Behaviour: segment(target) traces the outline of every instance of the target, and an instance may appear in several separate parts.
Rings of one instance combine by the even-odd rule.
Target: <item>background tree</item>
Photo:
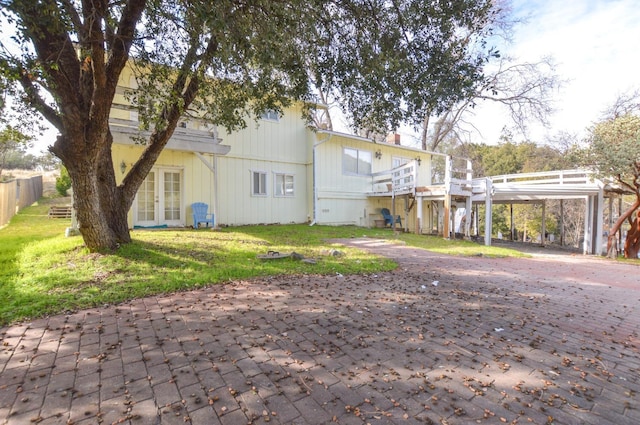
[[[452,138],[459,143],[467,143],[473,134],[477,134],[478,130],[469,122],[474,113],[474,109],[481,104],[491,104],[499,106],[508,113],[511,123],[504,123],[518,134],[526,138],[528,133],[528,127],[532,121],[548,126],[548,119],[553,111],[553,93],[562,84],[555,72],[555,65],[550,58],[544,58],[537,62],[519,62],[514,58],[502,57],[493,70],[489,69],[485,77],[466,98],[452,105],[439,114],[426,114],[421,127],[422,149],[435,151],[448,138]]]
[[[23,157],[26,150],[31,144],[32,138],[22,133],[18,130],[10,126],[6,126],[0,133],[0,177],[2,176],[2,172],[9,164],[11,168],[16,168],[19,159]]]
[[[56,177],[55,185],[57,193],[61,196],[68,196],[68,190],[72,187],[72,183],[68,172],[64,166],[60,166],[59,170],[60,174],[58,177]]]
[[[564,149],[568,149],[570,145],[566,143],[561,150],[548,145],[541,145],[531,142],[515,143],[505,137],[499,145],[475,144],[453,145],[447,152],[457,156],[466,157],[471,159],[475,177],[494,176],[506,174],[529,173],[574,168],[576,164],[571,162],[571,158]],[[522,204],[513,204],[513,225],[519,233],[519,240],[526,236],[534,238],[541,233],[542,210],[534,205]],[[508,236],[511,226],[511,209],[501,205],[496,205],[493,210],[493,228],[491,232],[495,235],[499,231]],[[547,233],[554,233],[561,219],[560,214],[560,209],[556,202],[550,201],[546,210],[546,227]],[[581,216],[567,219],[566,214],[570,211],[582,215],[585,209],[565,208],[565,220],[573,223],[582,220]],[[577,238],[570,238],[572,243],[577,242]]]
[[[482,76],[482,67],[491,50],[479,48],[472,52],[461,39],[472,33],[475,45],[484,46],[494,11],[491,0],[463,0],[427,3],[416,0],[397,0],[390,2],[270,0],[242,1],[235,0],[209,1],[130,0],[81,2],[73,0],[0,0],[5,20],[10,24],[2,27],[3,40],[10,35],[18,44],[17,48],[4,47],[0,53],[0,68],[4,79],[13,85],[19,99],[48,120],[60,133],[50,150],[61,160],[71,176],[80,231],[89,250],[113,249],[131,240],[126,217],[138,189],[171,137],[181,116],[194,110],[211,123],[232,130],[246,126],[246,119],[269,109],[279,110],[296,100],[310,101],[311,77],[322,91],[339,90],[357,127],[392,128],[427,109],[436,111],[464,97]],[[121,185],[116,184],[111,155],[112,138],[108,120],[120,73],[129,62],[138,67],[138,88],[129,94],[133,105],[138,108],[142,127],[151,130],[142,155],[127,173]]]
[[[614,181],[624,189],[635,196],[635,200],[627,210],[622,212],[610,231],[607,246],[607,255],[611,257],[617,256],[615,239],[624,222],[628,220],[631,227],[624,246],[624,258],[637,258],[640,247],[640,237],[634,233],[636,229],[640,230],[639,216],[635,213],[640,207],[640,116],[634,114],[628,110],[624,110],[621,115],[615,114],[595,125],[590,131],[589,144],[584,153],[584,165],[592,168],[600,177],[604,179],[613,177]]]
[[[386,134],[391,129],[397,129],[402,123],[414,125],[421,123],[426,111],[444,111],[449,105],[465,99],[483,77],[484,68],[489,58],[497,56],[497,52],[487,45],[487,38],[491,36],[502,12],[500,5],[493,1],[460,0],[452,2],[401,1],[360,3],[349,6],[359,16],[347,25],[339,24],[333,31],[332,38],[340,48],[323,51],[314,72],[316,82],[324,91],[336,97],[355,132],[361,134],[365,133]],[[340,11],[337,16],[343,17],[344,11]]]

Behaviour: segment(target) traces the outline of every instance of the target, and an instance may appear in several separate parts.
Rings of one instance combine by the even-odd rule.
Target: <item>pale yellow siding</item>
[[[317,223],[334,225],[349,224],[367,227],[375,226],[375,220],[381,219],[380,211],[382,207],[394,210],[391,197],[371,197],[366,195],[375,189],[372,176],[355,175],[345,172],[343,154],[345,147],[371,153],[371,172],[374,173],[392,169],[394,158],[413,160],[419,157],[421,161],[418,170],[418,186],[427,185],[430,180],[430,155],[423,151],[385,143],[376,143],[351,136],[326,133],[317,135],[316,161],[317,197],[315,210]],[[394,199],[396,215],[400,215],[404,226],[405,220],[411,229],[415,227],[416,209],[412,208],[406,220],[405,209],[409,206],[404,197]],[[379,158],[376,157],[376,152],[380,153]]]
[[[195,202],[204,202],[208,204],[211,213],[215,207],[214,186],[214,176],[211,170],[197,157],[193,153],[164,150],[154,166],[153,171],[162,170],[180,173],[181,199],[181,206],[179,226],[193,226],[192,214],[190,205]],[[120,144],[113,144],[113,159],[117,182],[121,182],[124,176],[120,168],[123,161],[126,166],[125,174],[137,160],[142,152],[143,148],[139,146],[128,146]],[[134,205],[129,212],[129,224],[131,228],[139,223],[133,218],[136,207],[134,200]],[[207,159],[213,161],[210,155]]]
[[[256,122],[250,121],[246,129],[232,134],[222,134],[224,144],[232,147],[228,155],[218,156],[218,186],[219,224],[230,225],[273,223],[302,223],[311,220],[311,213],[308,207],[311,190],[311,183],[308,178],[310,165],[309,160],[308,130],[301,116],[300,108],[291,108],[277,121],[261,119]],[[293,176],[294,190],[293,196],[278,196],[275,192],[275,182],[276,174],[283,174]],[[253,171],[266,173],[266,195],[259,196],[252,194],[252,175]]]
[[[301,109],[298,105],[287,109],[279,119],[249,120],[245,129],[229,134],[222,128],[214,129],[200,120],[192,119],[181,123],[153,168],[155,189],[149,184],[137,194],[141,203],[135,202],[129,214],[129,225],[153,225],[147,214],[138,214],[138,207],[146,212],[155,201],[161,211],[169,211],[172,220],[157,219],[159,225],[180,226],[193,226],[191,206],[195,201],[209,204],[209,212],[215,212],[217,225],[233,225],[316,222],[320,224],[372,226],[381,218],[380,209],[385,207],[395,211],[413,229],[416,222],[416,207],[405,213],[411,202],[407,197],[370,196],[372,192],[385,192],[385,183],[373,184],[371,173],[389,170],[399,162],[413,161],[420,158],[417,174],[417,186],[431,185],[431,157],[427,152],[328,131],[311,132],[301,115]],[[137,115],[129,106],[125,96],[126,88],[135,85],[128,68],[122,75],[111,116],[114,139],[113,158],[116,178],[120,181],[142,153],[143,147],[133,143],[131,137],[138,134]],[[371,157],[370,168],[358,175],[345,171],[344,148],[354,149]],[[254,171],[263,174],[265,180],[259,183],[264,193],[254,193]],[[180,194],[162,192],[163,185],[174,187]],[[122,163],[126,173],[120,170]]]

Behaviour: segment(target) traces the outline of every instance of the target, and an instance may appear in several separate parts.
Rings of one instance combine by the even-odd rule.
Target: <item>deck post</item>
[[[472,201],[471,196],[468,196],[465,200],[465,223],[464,232],[465,238],[470,238],[471,234],[470,230],[471,226],[472,212]]]
[[[474,220],[473,218],[474,226],[474,234],[477,238],[479,235],[479,207],[477,203],[475,206]]]
[[[447,192],[444,197],[443,225],[443,237],[448,240],[451,236],[450,223],[451,216],[450,214],[451,204],[451,195]]]
[[[423,215],[423,201],[421,197],[418,197],[416,203],[417,201],[417,213],[415,229],[415,233],[417,234],[421,234],[422,232],[421,224],[423,220],[422,221]]]

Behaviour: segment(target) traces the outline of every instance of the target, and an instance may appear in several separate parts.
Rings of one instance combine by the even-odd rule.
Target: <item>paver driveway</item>
[[[423,424],[516,424],[640,424],[640,337],[640,268],[591,257],[571,256],[523,259],[456,258],[370,240],[345,241],[396,258],[401,266],[394,272],[363,276],[291,277],[239,282],[180,294],[151,297],[119,305],[92,309],[0,329],[0,424],[264,424]]]

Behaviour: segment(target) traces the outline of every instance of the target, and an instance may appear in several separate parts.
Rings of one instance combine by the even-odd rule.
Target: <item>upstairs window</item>
[[[401,157],[392,157],[392,168],[396,168],[406,164],[410,161],[409,159]]]
[[[372,153],[369,151],[360,150],[351,148],[343,148],[343,173],[353,175],[367,175],[371,174],[372,166]]]
[[[280,116],[277,110],[270,109],[262,113],[261,117],[263,120],[274,121],[276,122],[279,121]]]

